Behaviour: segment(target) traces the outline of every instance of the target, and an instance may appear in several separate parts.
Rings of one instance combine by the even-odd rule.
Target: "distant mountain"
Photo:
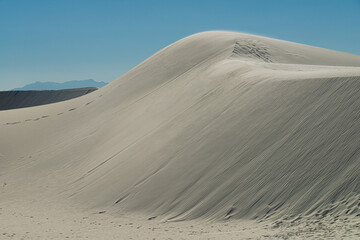
[[[60,90],[65,89],[80,88],[93,87],[100,88],[106,85],[108,83],[102,82],[98,82],[92,79],[87,79],[89,80],[77,80],[69,81],[61,83],[53,82],[38,82],[40,81],[30,84],[29,84],[21,88],[17,88],[11,90],[13,91],[26,90]]]

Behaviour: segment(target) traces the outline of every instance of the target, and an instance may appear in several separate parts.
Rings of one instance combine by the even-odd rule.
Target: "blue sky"
[[[59,82],[92,78],[96,80],[109,82],[126,72],[157,51],[182,38],[198,32],[212,30],[229,30],[252,33],[352,53],[360,55],[360,0],[249,0],[240,1],[220,0],[216,1],[184,0],[148,0],[144,1],[128,0],[102,0],[0,0],[0,90],[7,90],[37,81],[54,81]]]

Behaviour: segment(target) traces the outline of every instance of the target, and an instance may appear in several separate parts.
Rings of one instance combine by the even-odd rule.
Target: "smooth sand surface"
[[[360,201],[360,94],[360,56],[247,34],[217,31],[195,34],[179,41],[158,52],[110,84],[90,94],[64,102],[35,107],[0,112],[0,230],[3,238],[56,239],[73,238],[110,239],[203,239],[354,238],[359,237]]]
[[[13,91],[0,91],[0,110],[7,110],[21,108],[36,106],[54,103],[64,101],[85,95],[98,89],[99,88],[93,87],[89,87],[85,88],[66,89],[60,90],[43,90],[37,91],[39,90]]]

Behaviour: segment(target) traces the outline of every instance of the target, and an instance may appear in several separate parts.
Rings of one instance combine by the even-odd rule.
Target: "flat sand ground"
[[[0,214],[1,234],[0,239],[104,239],[210,239],[256,239],[265,236],[269,236],[277,232],[269,229],[263,229],[261,225],[255,224],[251,221],[241,221],[218,223],[192,221],[167,223],[163,223],[156,220],[147,220],[146,218],[117,215],[116,217],[106,214],[100,214],[96,212],[91,213],[77,209],[74,211],[70,208],[57,205],[46,208],[42,206],[32,206],[27,203],[7,203],[5,206],[1,204]]]
[[[166,222],[156,219],[148,220],[145,216],[137,215],[118,214],[115,216],[94,210],[92,211],[73,208],[68,204],[52,202],[44,203],[40,201],[22,199],[9,202],[0,202],[0,239],[123,239],[139,239],[150,240],[157,239],[161,240],[180,239],[283,239],[356,239],[360,237],[360,225],[359,221],[345,220],[332,222],[331,219],[319,221],[306,221],[296,224],[291,224],[279,226],[271,222],[258,223],[252,220],[210,221],[195,220],[178,222]]]

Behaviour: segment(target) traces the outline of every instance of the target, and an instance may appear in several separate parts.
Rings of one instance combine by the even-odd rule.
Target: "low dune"
[[[67,101],[42,106],[0,112],[0,154],[1,208],[25,209],[38,213],[64,205],[80,213],[96,213],[118,221],[129,216],[149,224],[178,224],[188,229],[186,222],[208,227],[198,228],[192,237],[191,232],[179,230],[176,235],[159,235],[159,239],[172,236],[176,239],[217,239],[255,237],[285,238],[290,236],[311,237],[357,237],[360,217],[360,147],[358,141],[360,137],[360,56],[248,34],[216,31],[196,34],[183,39],[161,50],[110,84],[92,93]],[[151,239],[156,236],[135,228],[126,230],[108,225],[109,231],[135,239]],[[211,223],[224,230],[231,225],[231,232],[225,235],[213,232]],[[264,229],[245,232],[242,221],[252,221],[253,229]],[[54,233],[62,226],[58,220],[51,228]],[[52,220],[62,215],[52,214]]]
[[[62,90],[45,90],[37,91],[33,90],[21,91],[0,91],[0,110],[5,110],[36,106],[54,103],[63,101],[79,97],[99,89],[94,87],[89,87],[87,88],[66,89]]]

